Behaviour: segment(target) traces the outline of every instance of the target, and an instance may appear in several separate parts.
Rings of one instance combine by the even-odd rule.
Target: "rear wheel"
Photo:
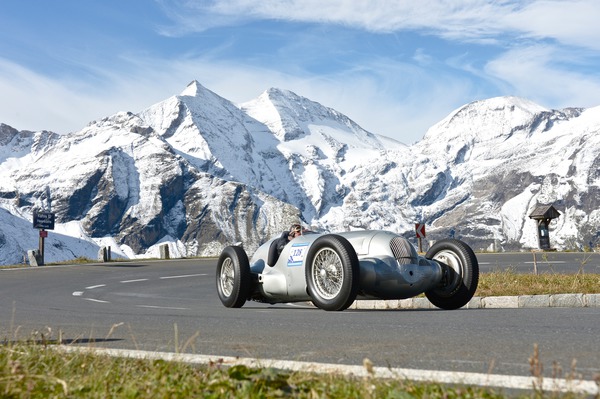
[[[447,239],[436,242],[427,252],[425,256],[428,259],[434,260],[443,265],[444,271],[444,276],[440,285],[425,293],[426,296],[431,303],[437,307],[448,310],[457,309],[467,304],[473,296],[477,288],[479,275],[479,270],[477,258],[471,248],[462,241],[453,239]]]
[[[238,308],[244,305],[249,295],[251,288],[251,277],[248,257],[243,248],[236,246],[228,246],[223,251],[218,261],[216,273],[216,284],[219,297],[224,306],[232,308]]]
[[[339,311],[346,309],[353,303],[357,295],[359,280],[359,261],[352,245],[343,237],[336,235],[326,235],[317,239],[311,246],[306,258],[305,275],[308,293],[316,306],[324,310]]]

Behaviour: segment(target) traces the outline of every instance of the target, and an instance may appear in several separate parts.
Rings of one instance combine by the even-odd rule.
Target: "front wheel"
[[[428,259],[436,261],[441,264],[444,270],[444,276],[440,285],[429,291],[425,292],[426,296],[431,303],[437,307],[448,310],[457,309],[467,304],[473,296],[477,288],[479,276],[479,268],[477,259],[474,253],[470,247],[462,241],[453,239],[447,239],[436,242],[428,251],[425,256]]]
[[[251,277],[248,257],[243,248],[236,246],[228,246],[223,251],[218,261],[216,273],[216,284],[219,297],[224,306],[232,308],[238,308],[244,305],[249,295],[251,288]]]
[[[355,251],[351,244],[343,237],[331,234],[320,237],[312,244],[306,258],[305,275],[308,293],[316,307],[331,311],[340,311],[346,309],[353,303],[357,295],[359,284],[359,262]]]

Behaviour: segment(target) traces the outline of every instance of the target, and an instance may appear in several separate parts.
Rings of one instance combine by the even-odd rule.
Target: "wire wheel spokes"
[[[316,255],[313,262],[313,275],[312,275],[315,286],[321,296],[326,299],[332,299],[336,297],[341,290],[344,277],[344,274],[342,262],[338,254],[333,250],[329,248],[322,248]]]
[[[234,279],[235,273],[232,258],[228,258],[224,260],[221,268],[220,279],[219,278],[220,286],[222,291],[225,296],[231,296],[233,291]]]

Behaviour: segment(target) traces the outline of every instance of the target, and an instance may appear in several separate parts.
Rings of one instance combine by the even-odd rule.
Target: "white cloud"
[[[144,76],[134,77],[116,72],[109,74],[100,70],[95,72],[106,73],[97,80],[102,83],[94,85],[83,80],[52,78],[0,58],[0,122],[10,125],[19,130],[49,130],[63,134],[79,130],[90,122],[113,114],[119,111],[138,111],[148,106],[148,101],[158,101],[164,99],[164,86],[155,86],[159,82],[170,84],[168,76],[161,76],[158,82],[153,80],[155,76],[148,74]]]
[[[600,3],[596,0],[534,0],[530,1],[514,0],[487,1],[483,0],[425,0],[417,1],[379,0],[286,0],[226,0],[195,2],[176,0],[160,0],[164,7],[176,23],[170,33],[184,34],[188,32],[202,31],[217,26],[229,26],[243,21],[265,19],[317,23],[338,24],[372,32],[386,33],[407,30],[415,30],[453,40],[487,41],[491,40],[512,41],[525,37],[540,39],[554,39],[562,43],[600,50]]]
[[[515,95],[526,97],[545,106],[553,108],[574,107],[572,106],[590,107],[598,105],[598,93],[600,93],[600,78],[579,73],[570,69],[562,62],[567,55],[558,48],[546,45],[538,45],[525,48],[514,49],[489,62],[485,69],[488,74],[510,84]]]
[[[504,21],[507,28],[512,28],[534,38],[550,38],[567,45],[572,45],[595,50],[600,50],[600,3],[596,0],[576,0],[572,1],[552,0],[539,0],[530,3],[516,12],[505,16]]]
[[[72,126],[72,118],[84,109],[88,106],[92,107],[96,104],[91,104],[86,101],[80,102],[68,101],[64,99],[73,98],[76,93],[68,89],[63,83],[33,72],[16,64],[0,59],[0,91],[2,95],[0,99],[0,122],[8,124],[20,130],[51,130],[55,129],[60,132],[64,132],[63,127]]]
[[[271,0],[227,0],[196,2],[177,0],[160,0],[160,3],[176,23],[171,33],[178,31],[181,35],[187,31],[202,31],[221,24],[225,26],[247,20],[265,19],[321,23],[330,23],[351,26],[373,32],[388,32],[413,29],[434,30],[453,36],[470,37],[490,31],[496,31],[497,17],[510,11],[512,7],[509,2],[487,2],[479,0],[455,0],[451,2],[440,0],[405,1],[389,0],[293,0],[289,1]]]
[[[469,87],[462,82],[430,77],[426,72],[414,66],[373,61],[373,65],[364,65],[363,69],[370,69],[369,73],[353,71],[328,76],[290,75],[268,68],[251,67],[234,62],[197,58],[175,60],[139,59],[131,61],[130,73],[95,70],[103,82],[101,90],[91,87],[85,82],[54,80],[8,62],[0,61],[0,89],[4,95],[0,99],[0,121],[21,130],[51,130],[62,134],[79,130],[91,121],[122,111],[138,112],[173,95],[179,94],[192,79],[196,79],[207,88],[229,100],[239,103],[255,98],[270,87],[284,88],[342,112],[369,131],[391,137],[408,144],[419,140],[430,126],[446,116],[447,110],[459,106]]]
[[[289,0],[227,0],[195,2],[180,0],[161,0],[162,9],[174,20],[173,26],[164,30],[164,34],[179,35],[218,26],[241,25],[246,21],[263,19],[310,22],[349,26],[377,33],[410,30],[440,36],[449,40],[494,41],[496,45],[486,48],[485,57],[494,57],[491,61],[472,57],[466,50],[441,66],[438,53],[424,41],[401,62],[392,54],[383,58],[364,58],[328,73],[310,72],[311,56],[321,60],[323,51],[330,53],[345,50],[337,48],[340,37],[318,41],[323,47],[316,46],[314,31],[292,37],[278,48],[262,66],[252,65],[217,47],[198,56],[151,58],[137,54],[124,58],[122,54],[115,54],[102,67],[81,63],[88,76],[94,76],[94,81],[58,78],[40,74],[0,58],[0,121],[21,129],[37,130],[46,129],[64,133],[80,129],[90,121],[121,111],[136,112],[182,91],[190,80],[195,79],[214,92],[234,102],[248,101],[270,87],[288,89],[344,113],[369,131],[393,137],[408,144],[421,138],[427,129],[457,107],[476,99],[505,94],[521,95],[548,107],[579,106],[596,106],[600,83],[598,72],[577,72],[573,65],[593,62],[600,40],[597,14],[600,3],[592,0],[575,0],[571,2],[540,0],[527,1],[425,0],[418,2],[390,0]],[[577,49],[567,48],[566,44],[581,46]],[[509,49],[505,54],[498,54],[504,47]],[[228,48],[226,39],[219,45]],[[541,38],[545,44],[535,44]]]

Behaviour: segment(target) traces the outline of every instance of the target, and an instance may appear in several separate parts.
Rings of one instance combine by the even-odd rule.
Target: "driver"
[[[304,230],[300,224],[294,223],[290,228],[289,232],[283,232],[281,236],[277,240],[276,246],[277,250],[277,259],[281,253],[283,249],[287,244],[289,242],[293,239],[301,235]]]

